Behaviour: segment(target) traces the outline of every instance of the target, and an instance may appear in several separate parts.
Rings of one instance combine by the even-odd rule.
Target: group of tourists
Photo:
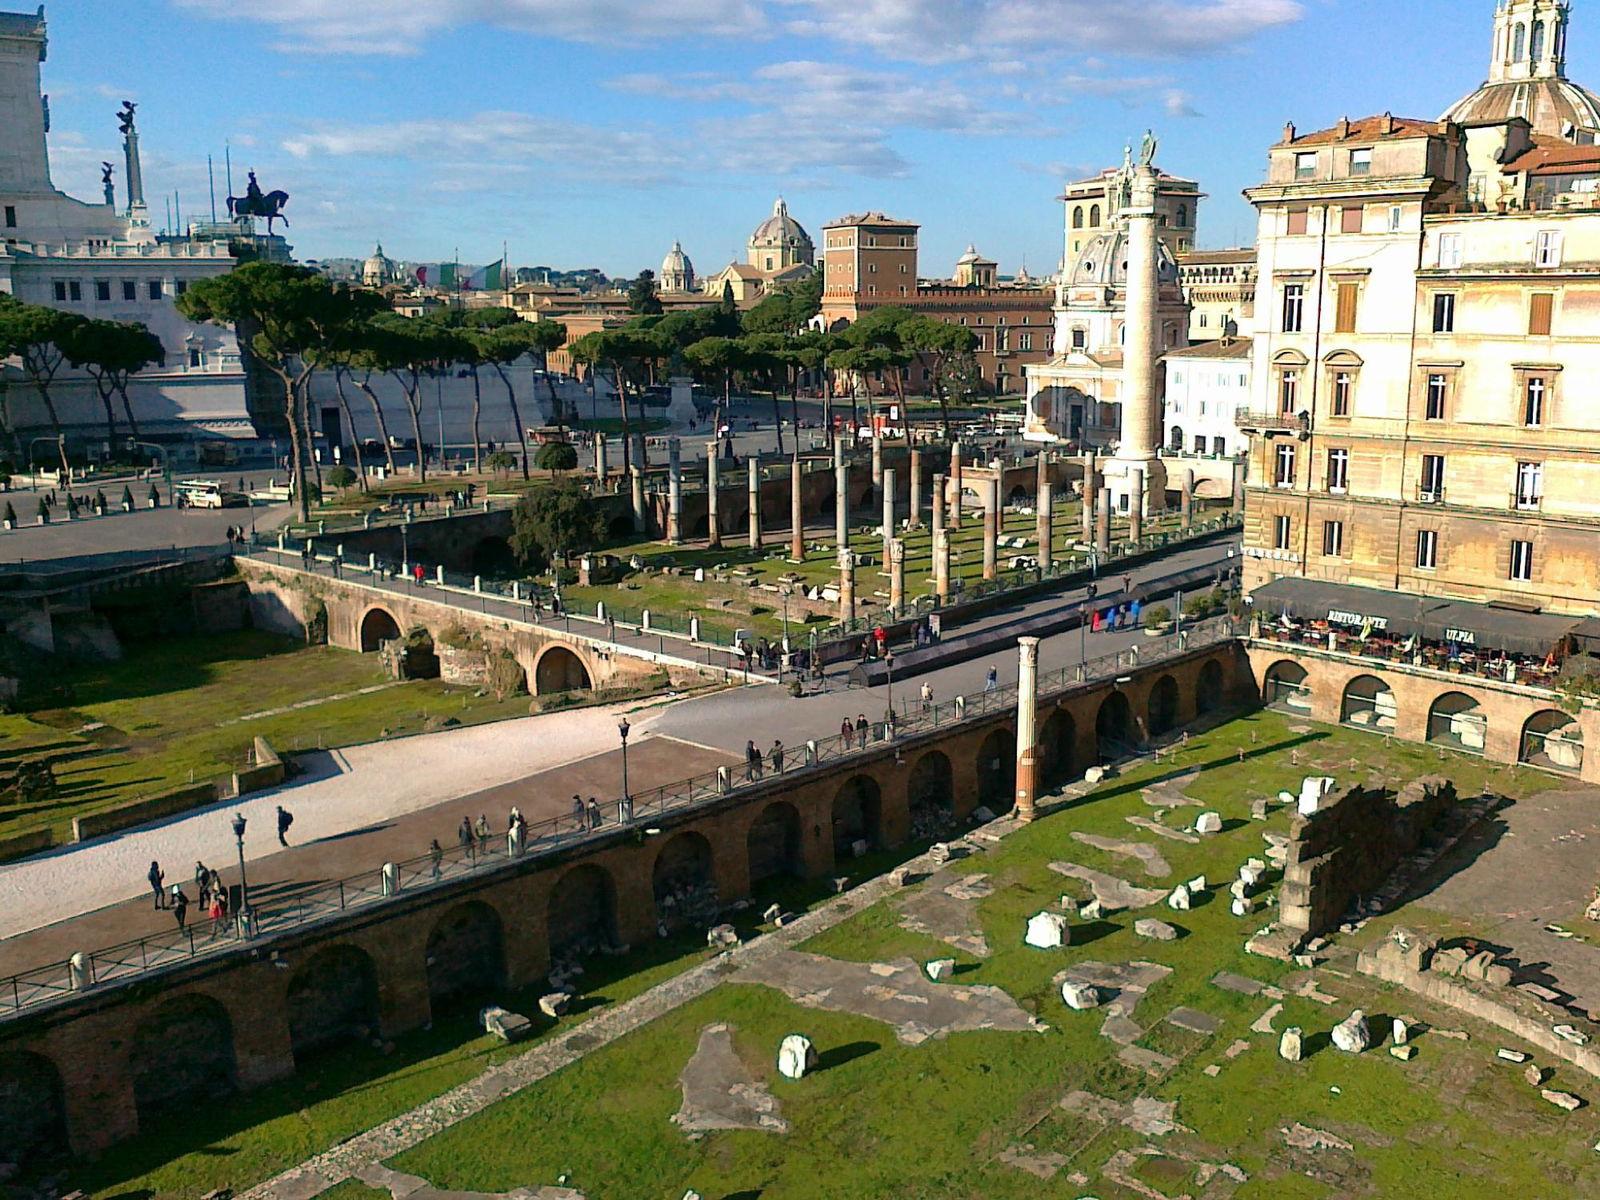
[[[784,746],[781,740],[776,738],[764,757],[752,738],[748,742],[745,750],[746,770],[746,780],[751,781],[762,779],[769,763],[772,773],[781,774],[784,769]]]
[[[220,873],[205,866],[203,862],[196,860],[194,878],[200,911],[210,920],[210,933],[213,939],[226,930],[230,912],[230,901],[228,889],[222,881]],[[187,920],[191,902],[181,883],[172,884],[169,891],[165,885],[165,873],[157,861],[152,861],[146,876],[153,893],[155,909],[172,911],[180,934],[187,931]]]

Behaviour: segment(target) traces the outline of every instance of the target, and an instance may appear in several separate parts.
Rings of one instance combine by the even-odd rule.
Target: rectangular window
[[[1081,351],[1086,348],[1086,330],[1082,328],[1074,328],[1071,332],[1071,341],[1072,349]]]
[[[1369,147],[1365,149],[1351,149],[1349,159],[1349,174],[1353,176],[1364,176],[1370,174],[1372,162],[1372,151]]]
[[[1437,569],[1439,540],[1437,530],[1420,530],[1417,535],[1416,568],[1423,570]]]
[[[1296,466],[1296,448],[1292,443],[1284,442],[1277,445],[1275,467],[1275,485],[1279,487],[1291,487],[1295,484]]]
[[[1403,209],[1399,206],[1391,206],[1388,211],[1388,229],[1390,233],[1397,233],[1401,231],[1403,222]]]
[[[1546,404],[1548,387],[1546,379],[1541,376],[1530,376],[1525,383],[1523,414],[1523,425],[1532,428],[1542,427],[1545,422]]]
[[[1286,234],[1290,236],[1301,236],[1308,233],[1308,210],[1301,209],[1287,211]]]
[[[158,301],[162,299],[164,293],[163,282],[159,280],[150,280],[147,285],[148,293],[148,298],[153,301]]]
[[[190,348],[188,352],[188,362],[190,368],[198,368],[203,366],[204,362],[204,355],[202,351],[197,348]]]
[[[1457,296],[1452,293],[1437,293],[1433,299],[1433,332],[1437,334],[1449,334],[1454,332]]]
[[[137,300],[137,294],[136,283],[131,280],[124,280],[122,283],[122,297],[124,301],[130,302]]]
[[[1355,333],[1359,284],[1351,282],[1337,284],[1337,297],[1335,333]]]
[[[67,288],[66,281],[61,280],[53,281],[53,294],[54,298],[58,303],[62,303],[66,302],[67,296]]]
[[[1294,415],[1298,410],[1298,390],[1300,375],[1299,370],[1282,370],[1280,378],[1280,414],[1287,415]]]
[[[1304,284],[1294,283],[1285,286],[1283,300],[1283,331],[1293,333],[1303,332],[1304,319],[1305,289]]]
[[[109,302],[111,298],[111,289],[110,282],[106,280],[95,280],[95,297],[97,302]]]
[[[1020,349],[1024,352],[1029,352],[1033,350],[1033,335],[1030,333],[1025,333],[1020,336]]]
[[[1515,507],[1522,510],[1538,510],[1542,503],[1542,464],[1538,463],[1523,462],[1517,465]]]
[[[1552,329],[1554,295],[1550,293],[1535,293],[1530,298],[1529,323],[1529,336],[1550,336]]]
[[[1335,373],[1333,381],[1333,416],[1346,417],[1350,416],[1354,374],[1348,371],[1340,371]]]
[[[72,302],[81,302],[83,297],[82,286],[80,281],[74,280],[69,282],[68,287],[69,297]]]
[[[1538,232],[1536,240],[1535,257],[1535,265],[1542,268],[1560,267],[1562,259],[1562,233],[1553,229]]]
[[[1445,459],[1443,455],[1424,454],[1421,461],[1422,467],[1421,481],[1419,487],[1419,497],[1423,502],[1436,503],[1442,500],[1445,488]]]
[[[1318,156],[1315,152],[1302,152],[1295,155],[1295,178],[1300,179],[1308,179],[1316,177]]]
[[[1534,543],[1523,540],[1512,540],[1511,545],[1509,578],[1513,581],[1527,582],[1533,580]]]
[[[1448,394],[1448,377],[1442,373],[1429,374],[1426,395],[1425,420],[1444,420],[1446,415],[1446,406]]]
[[[1340,492],[1347,490],[1348,482],[1349,450],[1342,448],[1328,450],[1327,487],[1329,491]]]
[[[1206,439],[1204,435],[1196,435],[1194,439],[1194,449],[1196,454],[1204,454],[1206,451]]]
[[[175,295],[180,296],[186,294],[188,286],[188,280],[179,279],[175,281],[174,289]]]
[[[1438,266],[1442,269],[1458,269],[1462,261],[1462,241],[1460,233],[1440,234],[1438,245]]]
[[[1357,234],[1362,232],[1363,226],[1364,208],[1352,205],[1343,207],[1341,215],[1341,232],[1348,234]]]
[[[1289,550],[1291,545],[1291,518],[1286,515],[1279,515],[1274,517],[1274,548],[1278,550]]]
[[[1342,557],[1343,543],[1343,521],[1324,521],[1323,530],[1323,556],[1328,557]]]
[[[4,209],[4,223],[6,228],[16,228],[18,224],[17,211],[15,205],[6,205]]]

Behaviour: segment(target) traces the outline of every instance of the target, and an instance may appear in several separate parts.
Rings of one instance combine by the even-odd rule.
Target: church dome
[[[381,243],[376,246],[374,254],[364,261],[361,271],[362,282],[367,286],[378,287],[394,282],[398,276],[397,265],[383,253]]]
[[[812,241],[805,229],[791,217],[785,201],[780,196],[775,204],[772,216],[763,222],[753,233],[750,240],[751,249],[770,249],[812,247]]]
[[[692,262],[683,250],[680,242],[675,241],[671,250],[663,260],[658,281],[662,291],[671,292],[686,292],[694,290],[696,275]]]
[[[1117,287],[1125,286],[1128,278],[1128,244],[1125,231],[1119,227],[1110,232],[1099,235],[1087,243],[1081,252],[1071,278],[1072,284],[1093,284]],[[1177,263],[1163,239],[1157,239],[1157,272],[1159,285],[1175,285],[1179,279]]]
[[[1497,124],[1518,117],[1527,118],[1535,134],[1571,141],[1577,133],[1593,134],[1600,129],[1600,99],[1583,87],[1563,78],[1541,78],[1529,80],[1487,83],[1451,107],[1444,115],[1444,119],[1462,125]]]

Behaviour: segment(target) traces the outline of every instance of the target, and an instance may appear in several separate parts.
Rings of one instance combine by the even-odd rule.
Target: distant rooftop
[[[0,11],[0,36],[19,37],[42,37],[45,33],[45,24],[42,7],[37,13],[27,14]]]
[[[912,228],[921,228],[916,222],[897,220],[878,210],[871,210],[862,214],[850,214],[828,223],[824,228],[837,228],[864,225],[885,225]]]

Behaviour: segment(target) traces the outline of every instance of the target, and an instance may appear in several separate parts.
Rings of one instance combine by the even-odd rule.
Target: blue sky
[[[1286,119],[1307,130],[1374,111],[1433,118],[1486,74],[1494,0],[726,0],[86,0],[57,0],[47,6],[56,183],[82,196],[97,196],[100,159],[120,161],[113,113],[122,97],[138,99],[152,214],[164,220],[163,194],[178,190],[186,215],[209,210],[205,155],[215,155],[220,205],[224,143],[232,143],[237,191],[252,166],[265,186],[292,192],[290,237],[301,258],[367,254],[377,238],[395,258],[493,260],[507,242],[513,265],[597,266],[616,275],[654,266],[677,237],[704,273],[733,258],[780,191],[815,237],[825,220],[871,207],[924,224],[923,274],[946,274],[969,241],[1010,270],[1054,271],[1061,253],[1060,182],[1117,161],[1148,125],[1162,138],[1160,165],[1203,184],[1202,246],[1253,241],[1253,214],[1238,192],[1257,180]],[[1600,15],[1578,8],[1568,54],[1573,77],[1600,84]]]

